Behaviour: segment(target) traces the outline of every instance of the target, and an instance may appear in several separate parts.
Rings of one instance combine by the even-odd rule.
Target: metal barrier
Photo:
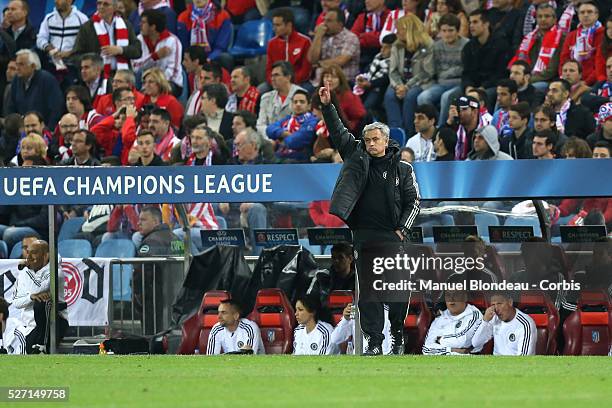
[[[177,294],[181,287],[186,275],[184,266],[185,257],[152,257],[150,258],[128,258],[111,260],[111,271],[109,286],[109,326],[111,330],[127,331],[133,334],[150,335],[169,327],[171,320],[171,308]],[[119,288],[119,296],[115,296],[114,290]],[[126,283],[130,285],[129,291],[125,287]],[[114,284],[118,278],[119,284]]]

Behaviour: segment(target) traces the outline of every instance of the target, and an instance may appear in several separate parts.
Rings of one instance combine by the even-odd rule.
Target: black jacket
[[[532,109],[542,104],[544,100],[545,96],[542,92],[538,91],[533,85],[529,84],[526,89],[517,93],[518,101],[521,102],[527,102]]]
[[[462,51],[462,61],[464,69],[462,75],[462,88],[464,89],[469,86],[488,88],[495,87],[500,79],[506,78],[506,66],[510,57],[508,44],[504,38],[491,35],[485,44],[482,46],[476,38],[472,38],[464,47]]]
[[[138,251],[138,257],[144,257],[168,255],[177,255],[179,256],[184,254],[184,244],[170,229],[166,224],[162,223],[155,227],[150,233],[143,237],[143,239]]]
[[[365,148],[362,140],[357,140],[343,125],[334,106],[324,104],[322,109],[324,118],[331,140],[343,159],[344,163],[334,189],[331,201],[330,212],[347,222],[368,180],[368,174],[371,157]],[[419,192],[413,168],[409,163],[400,160],[399,146],[391,140],[389,146],[393,153],[390,157],[389,168],[393,173],[387,178],[387,185],[388,203],[395,203],[389,213],[393,225],[402,231],[411,227],[419,212]]]
[[[577,105],[572,101],[569,109],[567,115],[564,132],[568,137],[576,136],[582,139],[586,139],[586,137],[595,131],[595,125],[593,117],[587,108],[581,105]]]
[[[533,141],[534,132],[531,128],[527,128],[522,136],[517,140],[513,131],[511,136],[502,138],[500,144],[500,150],[510,155],[514,159],[533,159],[532,141]]]

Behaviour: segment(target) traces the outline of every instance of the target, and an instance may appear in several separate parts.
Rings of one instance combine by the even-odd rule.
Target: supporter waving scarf
[[[573,4],[570,4],[564,11],[559,20],[558,25],[561,31],[566,34],[570,32],[571,28],[572,21],[575,14],[575,8]]]
[[[533,67],[532,73],[539,73],[546,70],[554,54],[559,46],[562,32],[556,24],[553,28],[544,35],[538,57]],[[539,29],[537,28],[525,36],[520,45],[515,56],[508,65],[508,69],[518,60],[526,61],[529,65],[533,65],[531,59],[529,56],[531,50],[536,40]]]
[[[576,39],[576,43],[573,50],[572,55],[573,59],[580,62],[590,59],[593,55],[595,51],[595,48],[593,43],[594,41],[595,32],[602,27],[601,22],[597,21],[591,28],[585,29],[580,24],[577,28],[578,32]]]
[[[193,6],[191,14],[191,18],[193,23],[191,33],[190,44],[203,46],[207,52],[212,51],[208,40],[206,24],[210,22],[215,17],[217,10],[215,4],[211,1],[203,8],[197,8]]]
[[[127,47],[129,44],[128,32],[126,24],[122,17],[115,15],[111,25],[114,29],[114,37],[117,46],[123,47]],[[101,48],[110,45],[110,37],[106,29],[106,25],[100,16],[97,11],[92,17],[94,28]],[[116,69],[129,69],[129,64],[128,59],[121,55],[117,55],[116,57],[102,55],[104,66],[104,74],[105,78],[109,78],[112,70],[112,59],[116,58]]]

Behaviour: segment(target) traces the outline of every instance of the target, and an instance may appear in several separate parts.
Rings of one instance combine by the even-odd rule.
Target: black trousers
[[[360,317],[361,328],[370,346],[381,346],[384,338],[383,332],[384,324],[384,304],[386,303],[389,308],[389,317],[391,328],[391,333],[402,333],[408,308],[408,302],[383,302],[361,301],[360,299],[358,304]],[[359,253],[362,245],[369,242],[376,243],[387,242],[395,244],[402,242],[398,236],[394,231],[390,231],[363,229],[357,229],[353,231],[353,239],[355,247],[358,252],[358,259],[362,259]],[[371,273],[371,271],[359,271],[359,262],[357,262],[357,270],[358,278],[360,273]]]
[[[35,345],[44,345],[47,353],[49,352],[49,334],[50,326],[48,323],[51,306],[51,302],[34,302],[34,314],[36,326],[26,337],[26,350],[27,354],[37,354],[41,351],[32,347]],[[56,329],[57,333],[56,340],[58,344],[63,337],[68,327],[68,321],[58,314],[56,321]],[[63,306],[57,306],[61,308]]]

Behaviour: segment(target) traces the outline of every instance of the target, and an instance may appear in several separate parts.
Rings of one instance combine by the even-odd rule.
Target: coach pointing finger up
[[[344,162],[332,196],[330,212],[343,220],[352,229],[355,246],[359,252],[362,245],[371,242],[384,242],[399,243],[403,241],[419,212],[419,193],[415,175],[412,166],[400,160],[400,146],[389,137],[389,127],[383,123],[377,122],[365,126],[361,139],[356,139],[343,125],[331,100],[329,85],[325,84],[319,91],[324,119],[333,145],[338,151]],[[361,326],[368,343],[365,355],[377,355],[382,353],[384,314],[383,304],[379,302],[369,302],[359,301],[358,305],[361,318]],[[403,325],[408,305],[407,301],[399,303],[389,303],[389,318],[391,325],[391,345],[394,354],[403,354]],[[357,269],[358,274],[373,272]]]

